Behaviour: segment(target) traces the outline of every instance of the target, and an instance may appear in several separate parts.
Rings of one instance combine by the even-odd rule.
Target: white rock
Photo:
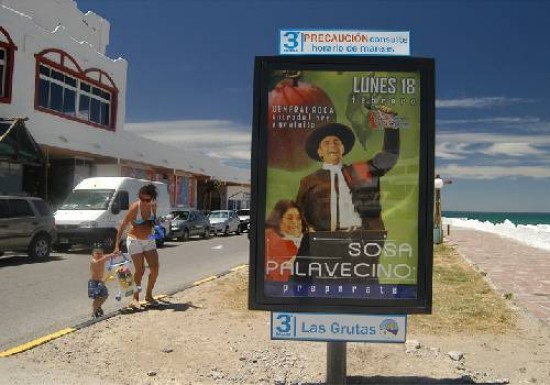
[[[448,353],[449,357],[454,361],[459,361],[463,359],[464,355],[462,352],[456,351],[451,351],[449,352]]]

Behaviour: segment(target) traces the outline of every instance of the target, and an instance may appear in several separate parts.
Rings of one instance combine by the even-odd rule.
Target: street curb
[[[125,309],[129,307],[123,307],[121,308],[106,314],[100,318],[87,320],[72,327],[69,327],[11,348],[7,350],[0,352],[0,358],[9,357],[32,349],[36,347],[66,335],[90,326],[94,324],[124,313]],[[221,273],[198,280],[190,284],[183,285],[165,294],[155,296],[154,298],[158,300],[184,291],[188,289],[214,280],[231,273],[242,269],[248,266],[248,264],[243,264],[230,269]]]

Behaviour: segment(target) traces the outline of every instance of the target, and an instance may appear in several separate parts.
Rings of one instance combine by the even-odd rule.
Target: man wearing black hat
[[[391,127],[385,128],[383,150],[369,160],[349,165],[343,164],[343,156],[350,152],[355,142],[355,136],[351,129],[344,124],[332,123],[312,131],[306,141],[306,151],[311,158],[322,162],[322,168],[302,179],[296,201],[302,212],[311,231],[342,231],[359,229],[368,230],[385,230],[381,216],[380,193],[380,177],[386,174],[398,162],[400,142],[398,129]]]

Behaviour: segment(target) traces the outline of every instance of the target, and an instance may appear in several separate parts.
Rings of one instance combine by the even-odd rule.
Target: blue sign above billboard
[[[387,55],[407,56],[410,55],[410,33],[405,31],[401,32],[367,31],[314,30],[280,30],[280,35],[279,54],[284,55]]]

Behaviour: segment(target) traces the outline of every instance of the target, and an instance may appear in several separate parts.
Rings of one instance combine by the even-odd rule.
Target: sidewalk
[[[498,292],[507,297],[511,296],[512,300],[520,307],[526,310],[532,316],[550,326],[550,252],[525,245],[510,239],[486,232],[471,230],[452,226],[450,235],[445,238],[456,246],[458,251],[477,268],[487,274],[486,276]]]

